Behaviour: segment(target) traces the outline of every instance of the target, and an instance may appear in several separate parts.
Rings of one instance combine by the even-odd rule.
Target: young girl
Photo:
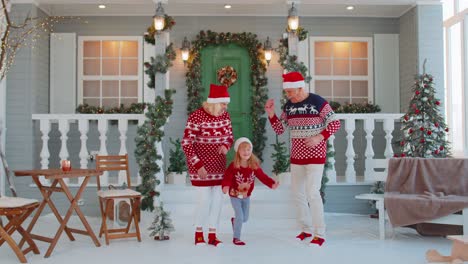
[[[222,190],[225,194],[229,193],[232,205],[235,213],[235,217],[231,219],[234,233],[233,238],[233,244],[241,246],[246,244],[240,239],[242,224],[248,221],[250,201],[250,196],[254,188],[254,181],[256,177],[263,183],[274,190],[278,187],[278,183],[263,172],[259,165],[259,160],[252,152],[252,143],[248,138],[242,137],[235,141],[234,148],[236,153],[234,159],[225,172],[223,181],[222,182]]]

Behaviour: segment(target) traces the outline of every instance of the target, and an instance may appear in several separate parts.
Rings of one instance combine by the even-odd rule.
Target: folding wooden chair
[[[101,190],[100,181],[99,177],[97,177],[98,196],[99,198],[102,221],[99,236],[100,238],[104,234],[106,240],[106,244],[109,245],[109,240],[114,239],[132,237],[136,237],[140,243],[141,239],[138,220],[140,207],[141,193],[138,192],[131,189],[131,179],[128,162],[128,154],[125,155],[105,156],[96,155],[96,169],[103,171],[126,171],[127,184],[128,188],[123,190],[119,189],[105,190]],[[126,228],[109,228],[107,224],[107,220],[109,217],[108,213],[111,206],[118,205],[118,202],[124,200],[129,201],[130,207],[130,216]],[[130,233],[131,222],[133,221],[135,225],[135,232]]]
[[[0,197],[0,216],[5,216],[9,221],[4,227],[0,221],[0,247],[5,242],[11,247],[17,256],[21,263],[28,263],[24,255],[31,251],[36,254],[40,253],[35,243],[28,232],[20,226],[30,214],[39,206],[39,202],[37,200],[15,197]],[[11,236],[16,230],[29,245],[29,247],[23,250],[16,243]]]

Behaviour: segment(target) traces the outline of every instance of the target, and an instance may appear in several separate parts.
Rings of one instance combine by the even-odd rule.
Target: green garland
[[[309,83],[312,77],[308,75],[308,69],[306,65],[302,62],[298,62],[298,60],[297,56],[293,55],[289,55],[288,50],[288,39],[284,39],[280,40],[278,48],[275,50],[279,53],[279,58],[278,63],[288,72],[300,72],[304,77],[304,82]]]
[[[76,108],[76,112],[78,113],[85,114],[142,114],[147,105],[146,103],[132,103],[129,107],[125,107],[122,103],[120,107],[116,107],[108,109],[101,107],[91,106],[85,103],[86,104],[81,104]]]
[[[186,74],[186,80],[188,100],[187,112],[190,113],[202,106],[203,99],[202,97],[204,89],[201,83],[201,51],[204,47],[212,45],[214,46],[221,45],[235,44],[241,47],[246,48],[251,59],[250,66],[252,91],[252,106],[251,110],[252,114],[253,134],[252,142],[256,142],[253,152],[261,159],[263,150],[265,146],[266,137],[264,137],[266,120],[264,116],[264,105],[268,97],[266,85],[268,80],[265,75],[266,71],[266,63],[264,60],[262,45],[258,40],[256,35],[252,33],[220,33],[209,31],[201,31],[192,42],[192,45],[188,62],[188,71]]]
[[[303,41],[303,40],[307,39],[308,35],[308,31],[302,27],[300,26],[299,26],[295,33],[298,37],[299,41]],[[287,32],[291,32],[293,31],[289,28],[289,24],[288,27],[286,29]]]
[[[154,211],[154,207],[153,200],[154,196],[159,196],[159,192],[155,191],[155,187],[161,182],[155,178],[155,174],[161,171],[161,168],[157,165],[156,160],[160,160],[162,157],[156,152],[156,143],[161,141],[161,140],[165,133],[160,129],[167,123],[167,118],[171,115],[173,102],[171,96],[174,91],[172,90],[165,90],[165,95],[163,99],[161,96],[156,97],[154,104],[148,104],[148,110],[145,115],[146,119],[143,125],[139,126],[137,130],[137,135],[135,139],[136,145],[135,155],[137,163],[139,167],[139,173],[142,179],[142,183],[136,189],[142,194],[143,198],[141,202],[141,208],[144,210]]]
[[[147,34],[145,34],[144,38],[146,42],[151,44],[154,45],[155,45],[155,39],[156,29],[154,28],[154,24],[147,28]],[[164,27],[162,31],[168,31],[172,29],[172,28],[176,23],[174,19],[170,16],[166,14],[165,17],[165,23]]]
[[[329,103],[335,113],[373,113],[380,112],[381,110],[380,106],[372,104],[366,103],[354,103],[341,105],[340,103],[334,101],[330,101]]]
[[[150,79],[150,80],[147,84],[148,87],[154,87],[155,85],[155,74],[158,73],[166,73],[169,68],[169,67],[173,66],[172,61],[174,61],[176,57],[176,53],[173,47],[173,43],[170,43],[167,47],[164,55],[157,55],[156,58],[152,57],[150,58],[151,62],[146,62],[144,63],[145,69],[146,67],[145,73],[149,75]]]

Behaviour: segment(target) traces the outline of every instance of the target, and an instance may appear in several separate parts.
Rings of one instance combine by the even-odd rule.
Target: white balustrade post
[[[327,159],[333,169],[326,171],[326,175],[327,175],[329,184],[333,184],[337,182],[336,177],[336,173],[335,162],[336,162],[334,157],[330,157],[329,159],[327,156]],[[330,142],[330,147],[329,151],[334,152],[335,152],[334,146],[334,142],[335,136],[333,135],[331,135],[328,140],[329,144]]]
[[[69,155],[67,146],[68,136],[67,134],[69,130],[69,124],[68,119],[59,119],[59,130],[61,134],[60,138],[61,140],[61,147],[59,155],[61,161],[62,160],[67,160],[69,159]],[[67,178],[64,179],[65,183],[68,183],[69,179]]]
[[[346,139],[347,139],[346,160],[346,165],[347,163],[345,174],[346,182],[350,182],[355,183],[356,181],[356,174],[354,166],[355,160],[354,161],[355,153],[353,143],[354,136],[353,133],[355,130],[355,119],[353,118],[347,118],[345,122],[345,130],[347,134]]]
[[[394,152],[391,144],[392,138],[393,138],[392,133],[394,129],[394,119],[386,118],[384,121],[383,128],[385,132],[386,144],[385,150],[384,154],[387,159],[393,157]]]
[[[118,127],[120,134],[120,138],[119,136],[120,142],[120,148],[119,155],[123,155],[127,154],[126,142],[127,138],[128,124],[128,120],[126,119],[119,119],[118,122]],[[119,171],[118,182],[119,186],[121,186],[125,181],[126,183],[126,172],[122,171]]]
[[[89,154],[87,148],[87,141],[88,137],[87,135],[89,128],[89,120],[85,119],[79,119],[78,122],[78,126],[80,134],[81,147],[80,150],[79,154],[80,160],[80,168],[83,169],[87,169],[88,167],[88,160]],[[83,177],[79,177],[79,182],[80,186],[83,181]]]
[[[100,143],[100,147],[99,154],[102,155],[108,155],[107,149],[106,146],[107,135],[108,127],[108,120],[106,119],[98,119],[98,127]],[[102,187],[103,186],[108,186],[108,172],[104,172],[102,176],[100,178]]]
[[[48,148],[49,134],[51,128],[51,124],[49,119],[43,120],[41,118],[40,123],[40,129],[42,136],[41,135],[42,143],[42,147],[40,155],[41,159],[41,169],[48,169],[49,167],[49,161],[50,153]],[[42,184],[47,184],[51,183],[43,176],[40,176],[39,179]]]
[[[372,173],[374,169],[373,164],[374,164],[372,160],[373,160],[375,154],[373,148],[372,142],[373,138],[372,132],[374,131],[375,127],[375,119],[370,117],[365,119],[364,120],[364,129],[366,133],[366,137],[365,135],[366,140],[365,161],[365,165],[364,180],[370,179]]]

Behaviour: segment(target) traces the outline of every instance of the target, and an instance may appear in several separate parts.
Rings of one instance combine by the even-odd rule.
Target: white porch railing
[[[80,168],[88,168],[89,158],[90,154],[87,148],[89,126],[90,122],[97,122],[97,127],[99,134],[99,154],[104,155],[108,154],[106,142],[107,140],[107,133],[109,129],[109,121],[117,121],[120,138],[120,149],[118,154],[122,155],[127,153],[127,134],[129,121],[136,121],[139,125],[143,124],[145,118],[144,114],[33,114],[32,119],[39,122],[39,126],[41,134],[42,144],[42,148],[40,154],[41,169],[45,169],[49,168],[49,160],[50,156],[49,143],[49,134],[52,128],[52,124],[58,123],[58,130],[60,133],[60,139],[61,143],[59,155],[59,160],[70,159],[69,151],[67,147],[68,136],[67,135],[70,130],[70,125],[74,123],[78,123],[78,130],[80,134],[80,139],[81,145],[79,154]],[[106,173],[100,178],[101,182],[104,186],[108,184],[108,174]],[[125,182],[125,175],[119,175],[116,185],[119,186]],[[71,186],[79,186],[82,182],[82,178],[77,182],[66,182]],[[137,184],[141,183],[141,178],[137,175],[136,182],[132,181]],[[41,181],[44,184],[50,184],[47,179],[42,178]],[[95,182],[88,185],[95,185]],[[134,139],[131,138],[132,145]]]
[[[385,133],[384,151],[383,155],[386,160],[393,156],[392,141],[392,133],[395,128],[395,122],[398,122],[403,115],[399,113],[395,114],[374,113],[372,114],[337,114],[338,118],[342,121],[341,127],[346,133],[346,149],[345,154],[346,158],[345,163],[346,169],[344,175],[336,176],[336,170],[331,170],[326,173],[329,179],[329,184],[367,184],[373,182],[372,174],[374,169],[378,169],[377,163],[375,157],[375,153],[373,145],[374,138],[373,133],[378,123],[383,123],[383,129]],[[364,175],[357,175],[355,168],[355,162],[356,154],[354,146],[354,133],[356,130],[356,121],[362,121],[365,134],[366,144],[365,152],[363,153],[365,157],[364,168]],[[333,149],[335,144],[335,136],[334,135],[329,138]],[[333,157],[331,163],[336,165]]]
[[[373,182],[372,172],[377,168],[376,156],[380,156],[380,160],[384,158],[387,159],[393,156],[393,152],[391,143],[393,138],[392,133],[395,128],[395,123],[399,122],[400,118],[403,114],[378,114],[337,114],[338,118],[342,121],[342,127],[338,137],[344,136],[341,141],[345,140],[345,150],[340,149],[339,153],[335,153],[335,157],[345,154],[343,163],[337,164],[334,158],[330,161],[337,167],[345,168],[343,175],[337,175],[336,170],[332,170],[328,172],[329,184],[368,184]],[[89,126],[90,122],[97,122],[97,129],[99,133],[99,153],[104,155],[108,154],[107,145],[107,133],[109,129],[109,120],[116,120],[118,123],[118,128],[120,136],[120,149],[119,154],[123,154],[127,153],[127,133],[129,121],[137,121],[139,125],[143,123],[146,117],[143,114],[35,114],[31,116],[33,120],[39,122],[42,142],[42,149],[40,153],[40,158],[41,168],[49,168],[50,151],[48,147],[49,143],[49,134],[52,128],[52,124],[58,123],[58,130],[60,134],[61,145],[58,160],[70,159],[69,151],[67,147],[68,138],[67,134],[70,130],[70,124],[78,123],[77,128],[80,134],[81,147],[79,152],[80,168],[87,168],[89,160],[89,152],[87,146]],[[355,149],[355,135],[357,122],[361,122],[363,131],[365,134],[365,147],[364,151]],[[358,155],[364,157],[364,175],[358,175],[356,168],[356,159]],[[380,122],[384,132],[384,137],[376,138],[373,133]],[[118,182],[113,184],[120,186],[126,178],[122,175],[118,177]],[[330,141],[335,151],[336,140],[336,136],[331,136]],[[100,178],[103,184],[108,184],[108,175],[104,175]],[[70,186],[78,186],[82,181],[77,182],[68,182]],[[373,145],[380,145],[380,152],[376,153]],[[138,184],[142,181],[138,176],[136,182]],[[48,183],[45,179],[41,179],[45,185]],[[132,137],[130,144],[135,144]]]

